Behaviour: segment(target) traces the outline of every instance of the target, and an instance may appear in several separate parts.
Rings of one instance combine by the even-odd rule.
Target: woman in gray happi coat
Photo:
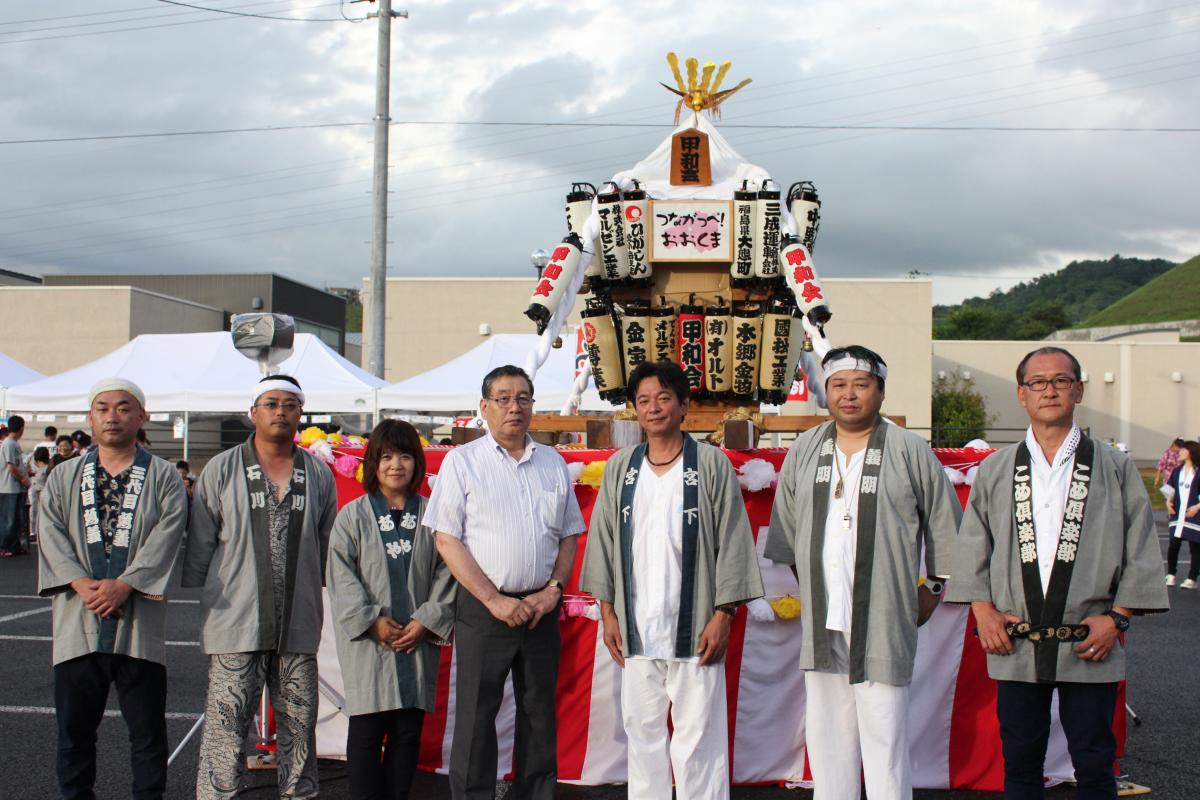
[[[347,749],[350,795],[360,800],[375,798],[407,798],[417,764],[423,715],[434,710],[440,650],[437,645],[450,637],[457,586],[437,552],[433,533],[421,523],[427,501],[416,493],[425,476],[425,460],[417,432],[406,422],[386,419],[372,431],[363,464],[363,484],[368,493],[340,510],[331,535],[327,571],[338,656],[342,669],[349,722]]]

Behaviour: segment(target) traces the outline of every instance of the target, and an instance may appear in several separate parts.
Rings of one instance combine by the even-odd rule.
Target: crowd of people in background
[[[0,559],[29,554],[31,543],[37,540],[38,501],[48,476],[53,468],[64,462],[77,457],[91,446],[92,438],[82,430],[76,430],[70,435],[59,435],[56,426],[45,426],[42,439],[29,449],[23,448],[21,442],[26,432],[26,421],[20,415],[12,415],[0,429],[0,539]]]
[[[20,415],[12,415],[0,428],[0,461],[3,471],[0,475],[0,558],[26,555],[37,540],[39,499],[51,471],[56,467],[85,453],[93,444],[92,437],[81,429],[68,434],[60,434],[54,425],[44,427],[42,440],[27,449],[21,445],[27,422]],[[181,460],[175,463],[188,494],[189,511],[195,481],[187,461]],[[150,450],[150,442],[143,429],[138,429],[136,441],[140,447]]]

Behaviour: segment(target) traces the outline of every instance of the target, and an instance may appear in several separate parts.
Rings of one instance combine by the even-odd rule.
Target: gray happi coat
[[[690,656],[696,653],[701,635],[717,606],[743,602],[763,596],[764,590],[753,537],[735,471],[721,449],[697,442],[697,469],[699,473],[698,505],[699,509],[692,622],[693,638]],[[624,655],[629,656],[629,635],[625,603],[624,568],[620,536],[620,517],[621,487],[635,447],[628,447],[617,452],[607,461],[601,486],[592,511],[579,587],[599,600],[613,603],[620,626]],[[643,459],[642,470],[650,469],[648,462]]]
[[[186,491],[175,467],[161,458],[152,456],[133,523],[126,568],[119,578],[133,587],[117,626],[113,653],[165,664],[166,587],[177,557],[186,521],[187,507]],[[50,473],[41,500],[38,523],[39,567],[39,596],[53,598],[53,660],[56,664],[97,650],[100,620],[69,585],[73,580],[92,577],[83,521],[80,485],[85,458],[79,457],[63,463]]]
[[[296,550],[288,559],[296,568],[285,594],[291,610],[281,615],[290,621],[286,631],[275,631],[269,547],[255,547],[255,537],[269,537],[269,530],[252,531],[249,493],[240,445],[220,453],[207,464],[196,483],[182,574],[183,587],[202,587],[202,644],[206,655],[263,651],[316,654],[323,620],[322,591],[325,558],[329,535],[337,511],[335,482],[329,466],[302,450],[306,473],[304,518]],[[270,623],[260,627],[260,612],[263,618]]]
[[[1163,566],[1149,498],[1132,459],[1111,447],[1096,441],[1089,491],[1062,623],[1071,625],[1120,605],[1140,613],[1167,611],[1168,605]],[[1014,515],[1013,479],[1018,444],[994,453],[981,463],[963,519],[954,564],[954,580],[948,585],[947,600],[953,602],[991,601],[998,610],[1028,620]],[[1117,645],[1103,662],[1084,661],[1073,653],[1073,644],[1037,645],[1015,638],[1013,655],[988,655],[988,675],[997,680],[1037,682],[1034,652],[1036,646],[1058,647],[1056,680],[1068,682],[1115,682],[1125,677],[1125,647]]]
[[[873,547],[868,546],[859,530],[852,601],[855,620],[866,607],[866,630],[856,627],[850,632],[850,681],[854,684],[865,680],[900,686],[910,684],[917,644],[917,591],[923,552],[926,575],[948,577],[961,507],[952,486],[926,440],[894,424],[880,422],[886,426],[883,457],[879,472],[876,524]],[[825,526],[826,520],[814,520],[814,483],[821,444],[833,421],[803,433],[792,445],[780,471],[765,554],[768,559],[796,567],[802,611],[802,637],[800,669],[829,671],[833,666],[831,649],[827,646],[817,653],[813,636],[814,626],[826,621],[812,619],[813,597],[826,592],[824,572],[812,566],[821,563],[821,553],[812,551],[813,525]],[[866,635],[861,665],[855,659],[856,641]],[[829,491],[824,483],[816,491]]]
[[[381,613],[393,617],[387,557],[383,541],[368,495],[347,504],[338,514],[330,538],[327,577],[337,650],[345,688],[346,714],[356,715],[402,708],[394,652],[378,644],[367,632]],[[440,651],[434,639],[448,640],[453,627],[457,584],[436,550],[434,533],[421,523],[427,499],[421,498],[407,579],[411,615],[431,631],[413,653],[419,699],[416,706],[430,713],[434,710]]]

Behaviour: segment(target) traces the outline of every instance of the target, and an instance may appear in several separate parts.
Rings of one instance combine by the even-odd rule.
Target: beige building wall
[[[434,368],[478,345],[487,337],[479,332],[484,324],[493,333],[535,333],[534,325],[524,314],[533,285],[532,278],[437,278],[389,278],[387,285],[385,379],[393,383]],[[889,366],[890,375],[884,412],[907,416],[908,425],[927,435],[930,424],[932,285],[928,279],[832,279],[823,281],[835,316],[825,330],[835,345],[862,344],[882,354]],[[785,413],[822,413],[811,403],[786,406]],[[371,300],[367,282],[363,286],[364,319],[368,319]],[[580,301],[567,324],[578,325]],[[364,331],[363,358],[369,346]]]
[[[218,309],[126,286],[40,286],[36,287],[0,287],[0,346],[5,354],[37,371],[50,375],[80,366],[123,346],[135,336],[146,333],[182,333],[222,330],[224,326],[223,312]]]
[[[931,421],[931,389],[932,371],[929,355],[932,338],[932,282],[927,279],[824,279],[823,283],[834,315],[825,330],[834,346],[856,344],[865,346],[880,354],[887,363],[889,373],[883,410],[885,414],[906,416],[906,426],[928,438]],[[784,408],[785,413],[825,413],[810,401],[804,404],[790,404]]]
[[[481,326],[488,326],[491,333],[535,333],[534,324],[524,315],[534,283],[531,278],[454,278],[431,277],[427,278],[388,278],[385,318],[385,381],[396,382],[420,374],[440,365],[480,344],[487,336],[480,333]],[[370,318],[372,300],[368,280],[364,280],[362,296],[364,322]],[[364,369],[370,345],[370,335],[364,323],[362,355]]]
[[[1084,399],[1076,413],[1076,421],[1096,438],[1125,443],[1138,462],[1156,461],[1173,437],[1195,438],[1200,432],[1200,344],[1133,341],[1056,343],[1077,356],[1086,376]],[[1021,437],[1029,419],[1016,401],[1015,368],[1021,358],[1038,344],[1024,341],[934,341],[933,346],[933,371],[968,371],[987,401],[988,412],[996,416],[988,441],[994,443],[1012,443]]]

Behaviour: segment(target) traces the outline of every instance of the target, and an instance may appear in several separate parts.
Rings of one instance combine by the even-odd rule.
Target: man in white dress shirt
[[[585,528],[565,462],[553,448],[536,444],[527,433],[532,416],[533,384],[524,371],[512,365],[496,368],[484,378],[480,411],[488,426],[488,435],[451,451],[442,463],[425,513],[424,524],[436,532],[438,551],[460,585],[455,619],[456,675],[455,721],[449,775],[453,800],[493,800],[497,773],[497,742],[495,724],[507,676],[511,673],[517,708],[513,797],[522,800],[552,800],[557,780],[555,697],[559,656],[558,606],[574,565],[578,536]]]
[[[887,369],[882,357],[865,347],[853,346],[831,350],[822,361],[832,421],[798,436],[781,468],[765,556],[791,565],[798,578],[803,620],[800,668],[805,671],[807,744],[816,800],[858,800],[861,768],[870,800],[907,800],[912,795],[907,726],[908,698],[919,628],[935,610],[948,569],[962,508],[944,471],[924,439],[881,418]]]
[[[1115,800],[1117,792],[1113,771],[1117,745],[1112,730],[1119,680],[1124,676],[1125,652],[1119,634],[1130,626],[1130,615],[1168,610],[1162,563],[1149,498],[1131,458],[1082,434],[1072,415],[1084,392],[1080,362],[1063,348],[1048,346],[1029,352],[1016,368],[1017,398],[1031,422],[1024,441],[992,454],[981,465],[962,521],[947,601],[971,603],[980,642],[988,654],[988,672],[997,682],[997,706],[1005,765],[1005,797],[1015,800],[1040,800],[1053,694],[1058,693],[1060,718],[1072,758],[1079,800]]]

